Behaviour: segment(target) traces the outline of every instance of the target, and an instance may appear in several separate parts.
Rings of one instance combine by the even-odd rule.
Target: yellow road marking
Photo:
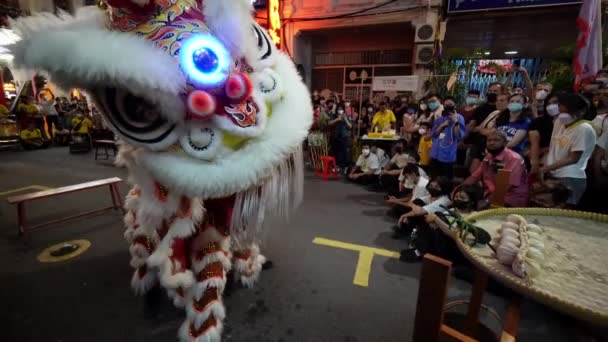
[[[39,254],[37,258],[39,262],[44,263],[52,263],[64,261],[69,259],[74,258],[82,254],[88,250],[91,246],[91,242],[87,240],[73,240],[59,243],[49,247],[44,250]],[[60,249],[67,244],[72,244],[80,246],[72,253],[57,257],[50,254],[55,251]]]
[[[40,191],[52,189],[52,188],[44,186],[38,185],[31,185],[26,187],[15,189],[9,190],[4,192],[0,192],[0,197],[1,197],[15,193],[22,192],[29,190],[35,190]]]
[[[313,241],[314,244],[337,248],[359,252],[359,254],[356,268],[353,283],[358,286],[368,287],[369,283],[369,278],[371,271],[372,262],[375,255],[398,259],[400,255],[398,252],[377,248],[354,244],[317,237]]]

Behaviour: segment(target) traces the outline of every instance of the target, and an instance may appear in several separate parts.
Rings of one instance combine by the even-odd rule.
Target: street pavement
[[[318,238],[394,251],[402,249],[404,242],[392,240],[389,233],[393,220],[386,217],[381,195],[339,180],[322,182],[309,173],[306,177],[304,204],[287,222],[269,220],[265,226],[263,253],[273,260],[275,267],[264,272],[256,288],[235,290],[225,301],[228,314],[223,341],[288,342],[359,342],[410,341],[413,329],[420,265],[406,264],[392,258],[377,255],[373,259],[366,287],[353,284],[358,257],[358,252],[312,243]],[[92,154],[70,155],[66,148],[52,148],[44,151],[24,152],[0,152],[0,287],[0,341],[99,342],[161,342],[176,341],[176,332],[184,317],[183,312],[173,308],[166,302],[158,318],[144,318],[142,299],[132,295],[129,285],[132,270],[129,266],[128,247],[122,237],[122,220],[117,211],[58,225],[50,229],[32,234],[26,244],[16,234],[16,209],[6,203],[7,192],[33,185],[56,187],[116,176],[126,179],[126,170],[114,167],[111,162],[94,161]],[[582,330],[590,331],[586,326],[531,301],[524,301],[518,341],[593,341],[580,335]],[[34,202],[27,205],[29,217],[35,222],[110,204],[109,192],[105,188]],[[76,258],[53,264],[37,262],[37,255],[44,249],[61,241],[87,239],[93,244],[86,252]],[[470,285],[466,282],[452,278],[448,302],[469,298]],[[483,302],[499,315],[504,315],[506,300],[487,293]],[[492,315],[484,312],[480,319],[491,328],[498,332],[501,326]],[[129,186],[122,184],[121,191],[125,195]]]

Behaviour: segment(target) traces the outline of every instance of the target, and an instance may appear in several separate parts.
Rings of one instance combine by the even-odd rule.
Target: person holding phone
[[[452,97],[446,97],[443,106],[444,109],[441,116],[434,121],[432,132],[433,141],[430,155],[432,176],[445,176],[452,180],[453,174],[453,165],[457,159],[457,149],[458,145],[466,133],[466,127],[464,117],[456,111],[456,100]],[[430,100],[439,101],[439,97],[435,95]]]
[[[337,111],[330,115],[329,125],[334,130],[332,146],[336,159],[336,163],[339,169],[336,171],[345,170],[350,164],[349,154],[348,152],[350,141],[350,134],[352,127],[352,122],[350,116],[348,116],[342,106],[338,106]]]

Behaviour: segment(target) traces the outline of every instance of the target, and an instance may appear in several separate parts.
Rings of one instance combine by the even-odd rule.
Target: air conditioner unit
[[[436,28],[435,23],[423,23],[425,24],[416,25],[415,36],[415,43],[426,43],[433,42],[435,38],[436,32],[435,28]]]
[[[432,62],[434,55],[434,51],[433,44],[420,44],[415,46],[415,54],[414,58],[415,60],[415,64],[428,64]]]

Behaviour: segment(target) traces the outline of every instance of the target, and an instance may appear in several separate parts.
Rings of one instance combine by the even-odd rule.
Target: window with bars
[[[346,65],[358,65],[371,64],[375,65],[388,64],[408,64],[412,62],[412,51],[407,49],[398,49],[394,50],[365,51],[351,52],[321,52],[314,55],[315,66]]]
[[[344,68],[333,68],[329,69],[312,69],[312,89],[329,89],[340,92],[342,91],[344,83]]]

